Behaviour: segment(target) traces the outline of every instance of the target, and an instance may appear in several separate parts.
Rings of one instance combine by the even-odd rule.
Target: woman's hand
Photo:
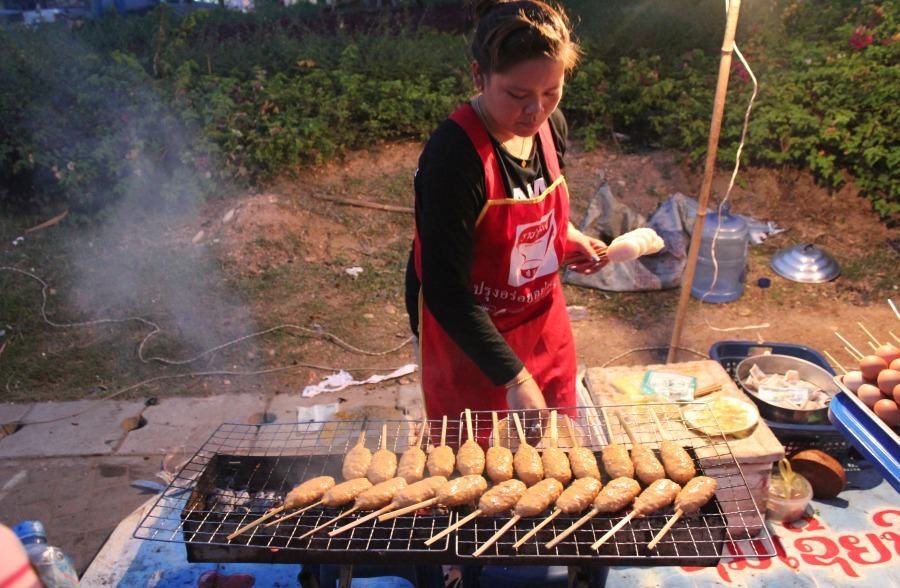
[[[577,273],[588,274],[594,273],[605,267],[608,262],[605,255],[606,245],[603,241],[586,236],[569,223],[567,237],[567,245],[562,264]]]
[[[544,397],[539,387],[533,378],[528,379],[520,384],[514,384],[528,374],[524,368],[507,390],[507,403],[510,411],[521,412],[525,411],[525,418],[523,424],[525,435],[528,442],[534,446],[541,438],[542,428],[549,418],[549,411]]]

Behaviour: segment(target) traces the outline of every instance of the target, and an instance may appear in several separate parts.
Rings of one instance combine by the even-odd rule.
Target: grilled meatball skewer
[[[577,436],[570,418],[566,415],[566,424],[573,442],[573,447],[570,448],[568,456],[573,475],[577,479],[589,477],[601,480],[601,476],[596,458],[593,452],[590,448],[582,447]]]
[[[591,505],[601,490],[602,485],[599,479],[588,477],[576,480],[564,490],[556,501],[556,507],[549,516],[512,546],[517,549],[553,520],[561,513],[572,514],[579,513]]]
[[[653,550],[656,545],[678,520],[682,515],[696,513],[711,500],[717,487],[716,479],[705,476],[699,476],[690,480],[677,495],[674,502],[676,510],[675,515],[671,517],[660,531],[651,541],[648,545],[648,549]]]
[[[496,484],[512,479],[514,474],[513,465],[513,456],[511,450],[501,444],[498,416],[496,412],[492,412],[493,430],[493,443],[486,453],[486,473],[488,478]]]
[[[482,476],[471,475],[467,476],[461,476],[448,481],[440,486],[433,498],[413,504],[392,512],[380,515],[378,519],[381,522],[421,509],[437,505],[446,508],[457,507],[478,500],[487,489],[487,482]]]
[[[602,410],[608,433],[609,442],[603,449],[601,453],[601,460],[605,470],[612,479],[623,477],[634,478],[634,466],[627,449],[616,441],[612,433],[611,425],[607,414],[605,408]]]
[[[340,507],[354,500],[358,495],[372,487],[372,484],[365,478],[356,478],[336,485],[327,490],[322,496],[320,500],[306,508],[301,509],[265,525],[266,528],[298,515],[310,508],[317,506],[334,507]]]
[[[443,537],[478,517],[484,515],[492,516],[513,508],[523,495],[527,488],[521,480],[510,479],[496,485],[486,492],[480,497],[477,509],[467,516],[461,519],[446,529],[438,533],[424,543],[429,546]]]
[[[372,459],[372,452],[365,446],[366,428],[361,431],[357,444],[347,452],[342,467],[342,475],[345,480],[349,480],[359,478],[365,478]]]
[[[545,511],[551,504],[557,500],[563,491],[563,486],[559,481],[553,478],[546,478],[526,490],[515,505],[514,515],[508,522],[480,547],[473,552],[472,557],[478,557],[498,540],[523,517],[533,517]]]
[[[303,539],[326,527],[330,526],[339,520],[359,510],[376,510],[381,508],[390,502],[394,494],[407,485],[403,478],[396,477],[387,481],[374,485],[356,496],[353,506],[339,515],[323,523],[304,534],[298,537],[298,539]]]
[[[412,484],[423,479],[427,457],[421,446],[425,431],[426,421],[423,419],[417,442],[413,444],[401,455],[397,469],[396,475],[405,479],[408,484]]]
[[[682,446],[671,439],[668,433],[663,427],[655,412],[651,407],[650,412],[661,434],[664,438],[660,445],[660,453],[665,470],[668,477],[677,483],[684,485],[696,476],[696,469],[693,461],[689,454]]]
[[[372,456],[371,461],[366,473],[367,479],[374,484],[378,484],[389,480],[395,477],[398,465],[398,459],[395,453],[387,448],[387,425],[385,422],[382,428],[381,447]]]
[[[445,414],[442,421],[442,427],[440,445],[431,449],[427,457],[426,466],[430,476],[441,476],[448,477],[453,473],[455,466],[455,456],[452,448],[446,445],[447,416]]]
[[[440,486],[448,481],[442,476],[433,476],[403,487],[394,494],[390,503],[359,519],[329,533],[330,537],[360,525],[376,517],[396,509],[405,507],[433,498]]]
[[[568,456],[558,446],[557,411],[552,409],[550,419],[551,441],[550,447],[544,449],[541,457],[544,477],[557,479],[564,487],[572,478],[572,472]]]
[[[633,518],[645,516],[669,506],[675,499],[681,490],[681,486],[667,478],[663,478],[654,482],[643,491],[635,500],[635,504],[632,511],[590,547],[596,551],[616,532],[630,522]]]
[[[619,410],[615,410],[615,414],[632,443],[631,458],[634,468],[636,478],[645,485],[649,485],[656,481],[665,477],[665,472],[664,468],[651,449],[645,446],[638,440],[627,421]]]
[[[302,509],[290,516],[297,514],[316,505],[324,493],[335,485],[335,479],[330,476],[319,476],[302,483],[294,488],[286,495],[282,505],[267,512],[261,517],[242,527],[226,538],[230,540],[285,510]]]
[[[638,496],[641,491],[640,484],[632,478],[622,477],[610,481],[598,494],[594,500],[591,510],[567,529],[546,544],[546,548],[551,549],[582,526],[589,520],[600,513],[614,513],[622,509]]]
[[[485,453],[481,446],[474,439],[472,429],[471,409],[466,408],[465,413],[467,432],[467,440],[460,448],[457,453],[456,460],[456,465],[457,469],[461,475],[482,475],[485,468]]]
[[[522,481],[529,487],[535,485],[544,478],[542,459],[538,451],[527,442],[519,417],[517,413],[513,413],[513,417],[520,442],[514,457],[513,463],[515,472]]]

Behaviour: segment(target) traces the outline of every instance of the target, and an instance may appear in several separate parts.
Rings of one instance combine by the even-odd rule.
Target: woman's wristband
[[[533,375],[529,373],[519,378],[513,382],[505,385],[506,390],[511,390],[511,389],[520,385],[532,379],[533,379]]]

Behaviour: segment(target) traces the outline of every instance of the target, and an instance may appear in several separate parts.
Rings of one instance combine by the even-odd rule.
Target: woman
[[[562,114],[556,110],[563,93],[564,80],[578,59],[579,47],[571,37],[565,14],[540,1],[475,0],[474,9],[478,23],[472,47],[472,75],[478,94],[443,122],[425,145],[415,177],[416,233],[407,273],[407,303],[413,332],[419,336],[422,385],[429,419],[456,418],[465,410],[521,410],[576,406],[576,367],[575,349],[559,275],[561,265],[586,273],[599,270],[604,264],[598,256],[606,244],[581,234],[569,222],[568,192],[562,174],[567,128]]]

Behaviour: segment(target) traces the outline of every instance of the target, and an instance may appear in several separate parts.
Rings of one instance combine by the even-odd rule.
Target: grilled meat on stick
[[[636,478],[645,485],[649,485],[656,481],[665,477],[665,472],[664,468],[651,449],[641,444],[633,432],[630,426],[620,411],[616,409],[615,414],[632,443],[631,458],[634,468]]]
[[[473,438],[471,414],[470,409],[466,408],[465,413],[467,432],[467,440],[460,448],[457,453],[456,460],[456,465],[457,469],[461,475],[480,475],[484,473],[486,459],[484,450],[481,447]]]
[[[496,412],[492,412],[493,430],[493,443],[486,453],[486,473],[488,478],[496,484],[512,479],[514,474],[513,465],[513,456],[511,450],[501,444],[498,418]]]
[[[360,494],[373,486],[365,477],[352,479],[336,485],[330,488],[324,493],[319,501],[312,506],[338,507],[343,506],[352,501]],[[302,509],[267,524],[266,527],[274,525],[285,520],[301,514],[306,509]]]
[[[592,509],[567,529],[546,544],[547,549],[552,548],[579,528],[599,513],[614,513],[624,508],[638,496],[641,491],[640,484],[632,478],[624,477],[612,480],[600,490],[593,502]]]
[[[446,529],[431,537],[425,544],[430,545],[455,530],[482,515],[492,516],[508,510],[514,507],[528,488],[520,480],[510,479],[497,484],[483,494],[479,500],[478,508],[467,516],[461,519]]]
[[[385,422],[382,429],[381,448],[372,455],[370,464],[367,470],[366,475],[367,479],[374,484],[378,484],[394,478],[398,467],[398,459],[395,453],[387,449],[387,425]]]
[[[696,513],[712,499],[717,487],[717,483],[715,479],[705,476],[699,476],[688,481],[676,497],[674,503],[675,513],[647,546],[651,551],[662,538],[666,534],[682,515]]]
[[[520,421],[517,413],[513,413],[513,416],[520,442],[513,459],[514,471],[525,484],[530,487],[542,480],[544,476],[542,460],[540,455],[536,448],[528,444]]]
[[[419,433],[417,442],[409,447],[401,456],[398,465],[396,475],[405,479],[408,484],[412,484],[423,479],[427,457],[421,446],[424,435],[426,422],[424,419]]]
[[[514,516],[489,539],[471,555],[474,557],[478,557],[498,540],[523,517],[533,517],[543,512],[558,499],[563,491],[563,486],[559,481],[553,478],[546,478],[526,490],[515,505]]]
[[[601,453],[601,460],[605,470],[612,479],[623,477],[634,478],[634,466],[627,449],[622,445],[615,441],[608,416],[605,409],[602,409],[609,439],[609,443],[604,447]]]
[[[566,414],[566,422],[569,433],[573,441],[574,447],[570,448],[568,456],[573,475],[577,479],[582,479],[588,477],[600,480],[601,476],[596,457],[591,449],[581,446],[573,426],[570,418]]]
[[[660,453],[665,471],[670,479],[682,485],[687,483],[696,476],[696,469],[693,460],[686,450],[679,444],[673,441],[663,427],[655,412],[651,407],[650,412],[661,434],[664,438],[660,445]]]
[[[342,467],[342,475],[345,480],[361,478],[365,478],[372,459],[372,454],[370,450],[365,447],[365,438],[366,432],[364,428],[361,433],[357,444],[347,452]]]
[[[330,537],[362,524],[372,519],[390,511],[416,504],[434,497],[439,487],[448,481],[442,476],[433,476],[407,485],[396,492],[391,499],[390,503],[359,519],[329,533]]]
[[[581,512],[591,505],[601,490],[602,485],[599,479],[590,477],[584,477],[573,482],[569,487],[564,490],[556,501],[556,507],[548,517],[513,545],[516,550],[561,513],[574,514]]]
[[[660,510],[672,504],[681,490],[681,486],[667,478],[663,478],[652,483],[636,498],[633,510],[590,547],[596,551],[616,532],[630,522],[633,518],[642,517]]]
[[[441,438],[439,447],[434,447],[429,453],[426,462],[426,467],[430,476],[440,476],[449,477],[453,472],[455,468],[455,456],[452,448],[446,445],[447,415],[443,416]]]
[[[378,518],[380,522],[421,509],[437,505],[446,508],[457,507],[478,500],[487,489],[487,482],[482,476],[474,475],[462,476],[448,481],[439,487],[433,498],[416,503],[383,515]]]
[[[544,449],[541,457],[544,477],[557,479],[564,487],[572,478],[572,472],[568,456],[558,447],[557,410],[552,410],[550,419],[551,439],[551,443],[550,447]]]
[[[303,539],[353,513],[360,510],[376,510],[381,508],[390,502],[394,494],[407,485],[403,478],[396,477],[387,481],[376,484],[356,496],[353,507],[302,535],[297,539]]]
[[[285,510],[304,509],[299,512],[317,505],[320,498],[331,488],[336,484],[332,476],[320,476],[302,483],[294,488],[286,495],[282,505],[269,511],[259,518],[247,525],[239,529],[227,537],[229,541],[237,536]]]

